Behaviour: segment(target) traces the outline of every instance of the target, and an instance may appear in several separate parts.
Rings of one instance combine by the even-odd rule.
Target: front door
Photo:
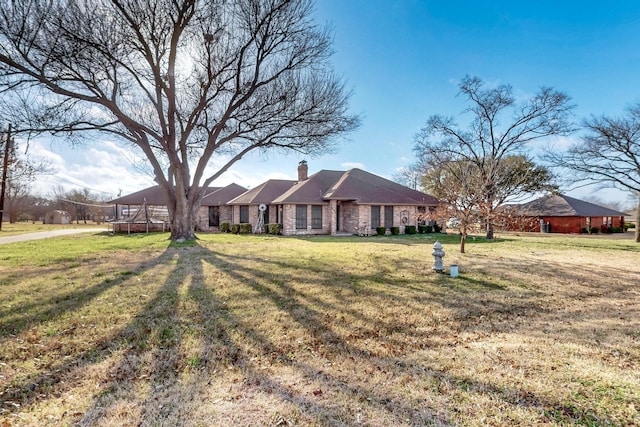
[[[208,214],[209,220],[209,226],[212,227],[218,227],[219,225],[219,206],[209,206],[209,216]]]

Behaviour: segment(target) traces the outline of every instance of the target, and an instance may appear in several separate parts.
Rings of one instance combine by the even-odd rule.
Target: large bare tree
[[[586,182],[595,183],[628,191],[637,198],[635,241],[640,243],[640,104],[628,108],[625,115],[621,117],[591,117],[583,122],[585,133],[578,142],[572,145],[565,151],[550,150],[546,157],[555,165],[570,171],[570,180],[575,183]]]
[[[343,81],[333,73],[329,60],[331,52],[331,34],[326,28],[317,26],[312,19],[313,5],[311,0],[159,0],[139,1],[117,0],[0,0],[0,90],[13,92],[16,100],[22,100],[20,115],[26,118],[20,129],[72,134],[97,131],[112,135],[138,147],[144,153],[164,194],[172,221],[171,239],[195,239],[195,215],[201,200],[202,190],[250,151],[282,149],[316,154],[330,150],[342,135],[358,126],[359,118],[347,113],[349,94]],[[217,166],[210,172],[213,159]]]
[[[505,164],[511,156],[524,154],[529,144],[554,135],[563,135],[571,133],[570,114],[573,107],[567,95],[549,88],[541,88],[539,92],[528,99],[519,102],[514,95],[512,87],[508,85],[486,88],[482,80],[476,77],[466,76],[459,84],[460,94],[467,98],[469,106],[461,116],[470,118],[465,125],[460,126],[453,117],[431,116],[427,121],[426,125],[416,136],[416,150],[421,157],[437,164],[439,158],[444,162],[460,162],[475,170],[473,174],[482,187],[475,187],[484,219],[486,226],[486,238],[493,239],[493,217],[495,210],[504,200],[504,183],[512,186],[513,182],[504,181]]]

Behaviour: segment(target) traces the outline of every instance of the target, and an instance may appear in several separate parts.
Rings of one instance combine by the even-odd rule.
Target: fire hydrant
[[[444,269],[443,262],[443,258],[445,255],[442,245],[439,241],[436,241],[433,247],[434,265],[432,269],[433,270],[438,273],[443,273]]]

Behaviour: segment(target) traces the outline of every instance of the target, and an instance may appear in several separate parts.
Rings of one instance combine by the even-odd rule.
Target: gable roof
[[[160,185],[156,185],[110,201],[110,203],[124,205],[143,205],[146,199],[147,205],[151,205],[166,206],[166,202]],[[214,205],[225,204],[231,199],[246,191],[245,188],[234,183],[223,187],[207,187],[202,201],[202,205]]]
[[[201,205],[206,206],[217,206],[227,204],[231,200],[246,192],[247,189],[237,184],[233,183],[223,187],[209,187],[202,198]]]
[[[290,180],[268,180],[258,186],[239,195],[228,202],[228,204],[235,205],[270,204],[272,204],[275,199],[297,183],[296,181]]]
[[[328,189],[338,181],[344,172],[327,170],[321,170],[303,181],[296,182],[293,186],[274,200],[274,203],[301,204],[320,204],[325,202],[324,194]]]
[[[162,191],[160,186],[156,185],[121,197],[110,201],[111,204],[134,205],[141,205],[145,202],[150,205],[166,205]]]
[[[322,170],[311,176],[307,180],[299,182],[275,200],[274,203],[321,203],[331,200],[349,200],[361,204],[428,205],[439,205],[439,200],[429,195],[409,188],[360,169],[355,168],[348,171],[336,171]]]
[[[621,212],[591,203],[577,199],[564,195],[548,195],[524,204],[519,207],[519,212],[524,215],[531,216],[559,216],[561,217],[574,216],[586,217],[591,216],[597,217],[618,216],[624,216],[625,214]]]

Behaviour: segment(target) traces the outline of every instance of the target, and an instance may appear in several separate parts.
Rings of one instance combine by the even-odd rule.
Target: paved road
[[[79,228],[77,229],[67,229],[55,230],[40,232],[0,237],[0,244],[18,242],[42,239],[66,235],[82,233],[94,233],[107,231],[107,228]]]

